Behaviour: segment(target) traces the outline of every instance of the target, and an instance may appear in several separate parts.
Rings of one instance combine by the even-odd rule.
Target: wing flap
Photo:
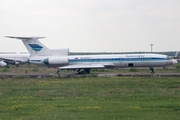
[[[58,67],[62,70],[66,70],[77,69],[81,69],[94,68],[104,68],[105,66],[101,64],[91,64],[85,65],[87,64],[83,64],[77,65],[79,64],[75,65],[70,65],[62,67]]]
[[[112,63],[103,63],[104,66],[109,67],[113,67],[116,66]]]

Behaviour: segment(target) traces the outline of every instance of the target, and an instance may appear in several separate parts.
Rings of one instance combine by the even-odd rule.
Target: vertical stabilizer
[[[174,56],[174,57],[178,57],[178,51],[177,51]]]
[[[32,56],[67,56],[69,53],[69,48],[54,49],[50,49],[48,48],[39,41],[38,39],[43,38],[45,37],[17,37],[7,36],[5,37],[18,39],[22,40],[22,41],[26,47],[28,51],[31,55]]]
[[[50,48],[48,48],[39,41],[38,39],[43,38],[45,37],[19,37],[5,36],[9,38],[21,39],[24,44],[26,47],[28,51],[31,55],[32,56],[49,56],[51,55],[51,51],[48,49]]]

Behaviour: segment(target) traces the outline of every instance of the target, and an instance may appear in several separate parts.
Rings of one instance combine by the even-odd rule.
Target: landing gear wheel
[[[57,72],[58,75],[61,70],[59,69],[58,69]]]
[[[90,69],[81,69],[79,70],[80,69],[77,70],[78,74],[89,74],[90,73]]]
[[[85,73],[90,74],[90,69],[85,69]]]
[[[151,74],[154,74],[154,68],[152,67],[150,67],[151,72],[152,70]]]
[[[85,71],[82,71],[78,72],[78,74],[83,74],[84,72]]]

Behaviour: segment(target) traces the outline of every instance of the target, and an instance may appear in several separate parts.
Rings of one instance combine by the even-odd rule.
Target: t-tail
[[[38,39],[44,38],[46,37],[19,37],[7,36],[5,37],[18,39],[22,40],[22,41],[26,47],[28,51],[31,55],[32,56],[67,56],[69,52],[69,49],[68,48],[54,49],[50,49],[48,48],[39,41]]]

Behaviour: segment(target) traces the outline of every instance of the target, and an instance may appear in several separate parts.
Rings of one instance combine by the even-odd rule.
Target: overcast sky
[[[39,40],[49,48],[69,48],[71,52],[126,52],[143,51],[147,52],[150,51],[150,43],[154,44],[153,51],[180,51],[180,0],[0,0],[0,42],[1,40],[0,52],[12,51],[14,52],[27,51],[23,44],[20,40],[5,38],[2,36],[33,36],[48,37],[44,39]]]

